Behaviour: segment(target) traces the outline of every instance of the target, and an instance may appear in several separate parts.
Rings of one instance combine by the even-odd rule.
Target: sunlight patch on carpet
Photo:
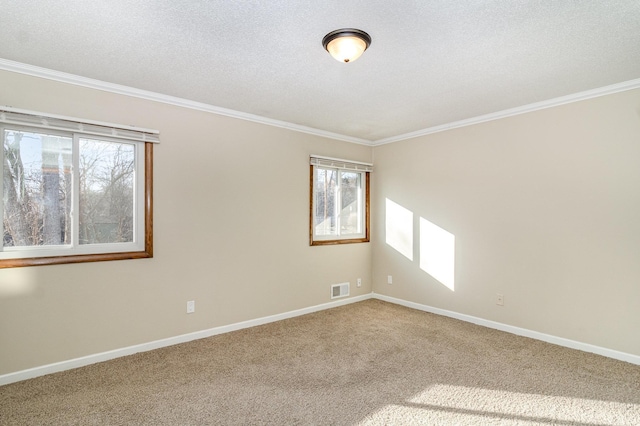
[[[553,424],[560,425],[579,424],[585,426],[631,424],[640,414],[640,405],[628,402],[594,400],[568,395],[552,395],[530,394],[501,390],[437,384],[401,403],[387,405],[363,420],[360,425],[379,424],[411,424],[429,422],[435,422],[441,424],[475,424],[498,420],[507,424]]]

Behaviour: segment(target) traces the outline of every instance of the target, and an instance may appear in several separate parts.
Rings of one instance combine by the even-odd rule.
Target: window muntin
[[[310,226],[311,245],[365,242],[369,241],[369,203],[368,172],[343,169],[318,165],[311,165],[312,184]]]
[[[46,129],[34,128],[11,124],[0,124],[3,150],[0,154],[2,178],[1,184],[3,199],[0,205],[2,240],[0,247],[0,267],[25,266],[37,264],[80,262],[124,258],[151,257],[151,190],[152,146],[148,143]]]

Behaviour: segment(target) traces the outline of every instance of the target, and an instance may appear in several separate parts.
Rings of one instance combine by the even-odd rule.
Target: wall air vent
[[[348,296],[349,296],[350,284],[349,282],[339,284],[335,284],[331,286],[331,297],[332,299],[337,298]]]

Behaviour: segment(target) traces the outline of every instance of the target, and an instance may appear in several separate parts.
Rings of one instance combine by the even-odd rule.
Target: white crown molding
[[[373,141],[371,145],[376,146],[393,143],[422,136],[458,128],[491,121],[562,105],[616,93],[640,88],[640,79],[632,80],[569,95],[535,103],[466,119],[420,130],[400,135]]]
[[[215,114],[253,122],[337,140],[364,145],[371,145],[371,141],[363,139],[339,134],[314,128],[229,109],[154,92],[138,89],[131,87],[83,77],[71,74],[0,58],[0,70],[14,72],[74,85],[153,101]]]
[[[418,310],[461,320],[467,322],[494,329],[530,338],[565,347],[582,351],[596,354],[634,364],[640,365],[640,356],[593,345],[522,328],[489,320],[425,305],[404,300],[380,294],[373,293],[373,298]]]
[[[104,91],[216,114],[327,138],[368,146],[379,146],[440,132],[486,122],[589,99],[616,93],[640,88],[640,78],[544,101],[444,124],[373,141],[335,133],[274,119],[206,104],[172,96],[92,79],[0,58],[0,70],[4,70]]]

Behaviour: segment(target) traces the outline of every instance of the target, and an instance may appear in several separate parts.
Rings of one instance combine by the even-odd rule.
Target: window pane
[[[4,133],[3,151],[4,155],[3,174],[3,247],[23,247],[71,244],[71,228],[72,172],[72,138],[33,132],[6,129]]]
[[[361,192],[361,174],[354,172],[343,172],[341,174],[341,199],[340,222],[340,235],[359,234],[362,232],[361,213],[361,206],[359,202],[359,196]]]
[[[323,167],[312,164],[313,182],[311,204],[310,245],[322,245],[365,242],[369,242],[369,228],[367,207],[369,202],[368,181],[368,173],[364,171],[358,171],[329,167]]]
[[[320,236],[325,235],[337,235],[337,230],[336,223],[337,219],[336,214],[337,182],[337,171],[318,168],[315,168],[316,172],[315,205],[314,220],[315,234]]]
[[[133,242],[134,228],[135,148],[134,144],[102,141],[80,138],[79,143],[80,172],[79,217],[79,244],[87,244],[129,242]]]

